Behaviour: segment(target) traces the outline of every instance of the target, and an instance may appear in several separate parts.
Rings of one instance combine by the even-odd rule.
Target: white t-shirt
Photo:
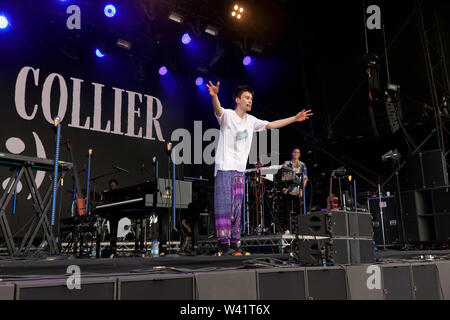
[[[246,169],[247,162],[251,147],[253,135],[254,132],[260,132],[265,130],[269,122],[260,120],[251,115],[247,114],[242,119],[233,109],[224,109],[221,117],[216,116],[220,126],[220,134],[215,159],[215,177],[218,171],[233,171],[244,172]]]

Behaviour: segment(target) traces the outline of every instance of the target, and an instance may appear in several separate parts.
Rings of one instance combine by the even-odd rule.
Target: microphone
[[[127,173],[131,173],[127,170],[114,165],[112,165],[112,168],[121,172]]]

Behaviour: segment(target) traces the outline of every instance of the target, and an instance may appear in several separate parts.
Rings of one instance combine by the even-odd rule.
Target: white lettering
[[[26,109],[25,103],[26,89],[26,84],[27,78],[29,71],[32,71],[34,76],[34,82],[35,86],[38,86],[39,80],[39,69],[34,69],[31,67],[23,67],[20,71],[17,78],[16,82],[15,93],[15,103],[17,112],[22,119],[29,120],[33,120],[36,114],[39,105],[35,104],[33,111],[30,116],[27,114]]]

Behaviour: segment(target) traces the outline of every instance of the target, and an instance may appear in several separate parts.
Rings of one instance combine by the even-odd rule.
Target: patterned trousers
[[[230,243],[235,244],[240,240],[241,220],[241,211],[244,192],[244,174],[236,171],[218,171],[218,172],[215,178],[215,196],[214,200],[215,206],[215,220],[217,237],[220,243],[224,245]]]

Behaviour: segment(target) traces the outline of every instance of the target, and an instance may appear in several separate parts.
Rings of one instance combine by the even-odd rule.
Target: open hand
[[[309,110],[305,111],[305,109],[301,111],[301,112],[296,115],[295,120],[297,122],[301,122],[307,120],[312,116],[313,116],[313,113],[310,112],[313,110]]]
[[[218,92],[219,92],[220,82],[217,82],[217,84],[215,87],[211,81],[210,80],[208,85],[207,83],[206,85],[209,91],[209,93],[212,97],[217,96]]]

